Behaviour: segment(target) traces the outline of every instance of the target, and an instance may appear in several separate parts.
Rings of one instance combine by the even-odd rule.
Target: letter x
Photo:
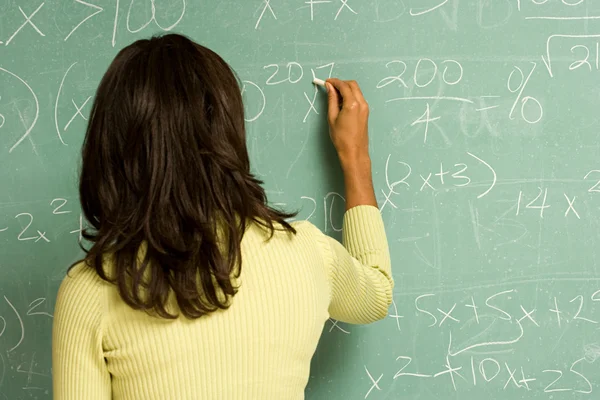
[[[277,19],[277,18],[272,7],[271,8],[270,1],[272,0],[263,0],[264,4],[265,4],[261,14],[255,25],[255,29],[259,29],[258,28],[263,17],[267,9],[268,9],[276,21]]]
[[[381,374],[377,380],[374,379],[365,365],[365,370],[371,381],[372,385],[371,387],[365,396],[365,400],[370,395],[372,390],[376,388],[377,390],[381,391],[381,389],[378,384],[379,384],[379,382],[383,376],[383,374]]]
[[[509,377],[505,384],[503,389],[506,390],[507,387],[511,381],[512,381],[517,388],[521,388],[521,385],[518,384],[514,376],[515,372],[516,374],[516,369],[511,371],[511,370],[506,362],[505,364],[506,368],[509,374]]]
[[[330,332],[332,332],[333,329],[336,328],[346,334],[350,334],[350,332],[345,330],[338,325],[338,321],[334,320],[330,318],[329,320],[332,322],[332,326],[329,331]]]
[[[304,91],[304,95],[310,106],[302,122],[306,122],[311,112],[313,111],[317,114],[319,114],[317,110],[314,105],[315,102],[317,97],[318,91],[315,87],[315,89],[312,101],[310,99],[308,95]]]
[[[39,237],[34,241],[37,242],[42,239],[47,242],[51,242],[50,241],[45,235],[46,235],[46,232],[42,232],[38,230],[37,231],[38,235],[39,233]]]
[[[578,219],[580,219],[580,217],[573,205],[577,197],[576,196],[571,200],[565,193],[564,196],[566,199],[568,203],[568,207],[564,215],[566,217],[569,213],[571,209]]]
[[[423,191],[425,187],[425,186],[429,186],[432,190],[436,190],[435,189],[429,182],[430,178],[431,180],[432,173],[429,173],[428,177],[426,178],[421,175],[420,176],[424,183],[423,184],[420,189],[420,191]]]
[[[343,3],[342,4],[337,13],[334,19],[335,20],[337,20],[338,17],[344,8],[346,8],[354,14],[357,15],[358,13],[351,8],[347,3],[348,3],[348,0],[339,0]]]
[[[441,326],[448,317],[456,322],[461,322],[452,316],[452,313],[454,310],[456,306],[456,302],[452,307],[447,313],[438,308],[436,309],[445,316],[443,318],[438,325]]]
[[[520,307],[524,314],[518,321],[519,322],[520,322],[524,319],[527,318],[537,326],[539,327],[539,324],[533,319],[532,314],[537,310],[535,309],[534,309],[529,312],[528,312],[524,309],[522,305]]]
[[[395,194],[396,193],[392,190],[394,189],[390,189],[390,192],[386,195],[382,188],[381,191],[382,193],[385,198],[385,200],[382,206],[381,205],[381,210],[383,210],[388,202],[393,208],[397,209],[397,207],[392,201],[390,198],[393,193]]]
[[[41,36],[45,36],[31,20],[35,15],[43,6],[46,3],[42,3],[33,13],[28,16],[25,13],[20,6],[18,7],[20,11],[25,18],[25,22],[19,27],[7,41],[5,45],[8,45],[19,32],[28,24],[30,24]]]
[[[72,98],[72,102],[75,107],[76,111],[64,128],[64,131],[66,131],[75,118],[79,115],[80,116],[85,120],[87,121],[87,119],[81,112],[81,111],[85,106],[91,98],[91,96],[89,96],[80,107],[76,104],[74,100]]]

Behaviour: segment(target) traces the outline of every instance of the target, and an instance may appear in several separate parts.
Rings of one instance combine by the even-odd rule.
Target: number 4
[[[429,127],[429,123],[441,119],[441,116],[431,118],[430,106],[427,102],[426,110],[424,114],[411,124],[411,127],[416,125],[425,123],[424,142],[425,144],[427,141]]]

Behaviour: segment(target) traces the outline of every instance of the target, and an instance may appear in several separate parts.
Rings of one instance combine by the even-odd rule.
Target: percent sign
[[[537,66],[536,62],[532,62],[533,66],[526,78],[523,72],[519,67],[515,66],[509,76],[507,82],[507,88],[512,93],[518,93],[510,111],[509,116],[510,119],[514,119],[513,115],[518,103],[521,102],[521,116],[527,123],[534,124],[538,123],[543,118],[543,108],[540,102],[536,99],[530,96],[523,97],[523,93],[527,85]],[[525,114],[525,108],[528,102],[532,101],[538,109],[539,116],[535,119],[528,119]],[[514,74],[517,74],[518,83],[515,88],[512,84]]]

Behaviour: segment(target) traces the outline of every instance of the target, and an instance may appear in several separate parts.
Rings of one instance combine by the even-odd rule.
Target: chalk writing
[[[86,17],[75,26],[67,35],[64,39],[64,41],[67,41],[76,30],[88,20],[92,18],[96,15],[105,10],[101,7],[94,4],[88,3],[81,0],[74,0],[78,3],[96,10],[96,11],[92,13]]]
[[[543,110],[542,106],[538,100],[532,97],[528,96],[523,97],[523,93],[529,81],[535,70],[537,65],[536,63],[532,63],[533,67],[525,79],[523,71],[520,68],[515,66],[508,79],[507,85],[508,89],[512,94],[518,92],[509,114],[509,118],[514,118],[513,114],[519,102],[521,103],[521,117],[527,122],[531,124],[539,123],[543,116]],[[537,115],[533,118],[529,120],[526,116],[525,109],[529,101],[536,103],[535,104],[537,107],[536,111]],[[519,82],[515,87],[511,85],[514,72],[518,72]]]
[[[341,171],[328,135],[326,90],[311,83],[317,78],[357,79],[370,106],[369,143],[375,193],[387,234],[396,285],[387,318],[369,327],[355,327],[332,318],[324,320],[322,347],[314,360],[307,398],[452,398],[597,398],[600,318],[600,282],[597,251],[600,226],[600,167],[597,160],[598,95],[594,89],[600,70],[600,13],[590,0],[485,0],[474,2],[455,0],[257,0],[210,3],[181,0],[72,0],[56,3],[38,0],[26,4],[2,3],[0,79],[0,149],[3,153],[0,177],[0,379],[0,399],[51,398],[51,358],[49,345],[56,292],[69,264],[79,258],[86,222],[77,198],[76,167],[96,88],[111,59],[122,47],[143,36],[178,31],[217,51],[230,63],[239,77],[252,173],[264,182],[270,206],[299,213],[288,222],[308,220],[324,233],[342,240],[346,202]],[[345,373],[330,374],[338,363]]]
[[[186,11],[186,0],[181,0],[181,9],[180,14],[176,20],[170,25],[164,27],[157,21],[156,16],[156,0],[150,0],[151,11],[151,15],[149,19],[138,28],[132,29],[130,23],[130,19],[132,14],[132,10],[136,1],[137,0],[130,0],[130,4],[128,10],[126,18],[126,26],[128,31],[132,33],[137,33],[148,27],[153,21],[157,27],[164,31],[170,31],[174,28],[180,23],[184,16]]]
[[[16,141],[9,149],[9,153],[11,152],[25,140],[29,136],[36,124],[39,116],[40,109],[38,100],[37,96],[29,84],[25,80],[14,73],[4,68],[0,67],[0,72],[3,72],[15,78],[25,86],[29,91],[33,97],[35,104],[35,115],[31,124],[27,127],[25,132],[21,138]],[[3,124],[4,122],[4,115],[3,117]]]
[[[258,28],[266,11],[269,10],[272,17],[276,20],[277,18],[273,9],[271,6],[270,1],[272,0],[263,0],[264,2],[264,6],[255,26],[255,29],[259,29]]]
[[[45,4],[43,1],[35,10],[28,15],[23,10],[20,6],[18,8],[20,12],[25,20],[14,32],[7,40],[5,44],[7,46],[12,42],[22,29],[29,25],[32,28],[41,36],[46,36],[34,23],[32,19],[41,9]]]

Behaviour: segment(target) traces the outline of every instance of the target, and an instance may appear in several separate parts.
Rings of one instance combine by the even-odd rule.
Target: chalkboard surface
[[[307,399],[596,399],[600,394],[600,119],[600,3],[589,0],[233,0],[227,1],[143,0],[0,1],[0,399],[51,399],[51,328],[55,294],[68,265],[81,256],[78,243],[83,225],[76,190],[79,151],[95,88],[117,50],[139,38],[166,31],[183,33],[220,53],[240,74],[247,111],[248,140],[255,172],[266,182],[271,203],[300,211],[299,218],[308,219],[332,236],[339,235],[344,204],[339,169],[327,137],[325,93],[311,84],[312,79],[333,76],[359,80],[371,108],[371,144],[376,190],[389,237],[396,287],[388,318],[370,326],[352,326],[328,320],[313,363]]]

